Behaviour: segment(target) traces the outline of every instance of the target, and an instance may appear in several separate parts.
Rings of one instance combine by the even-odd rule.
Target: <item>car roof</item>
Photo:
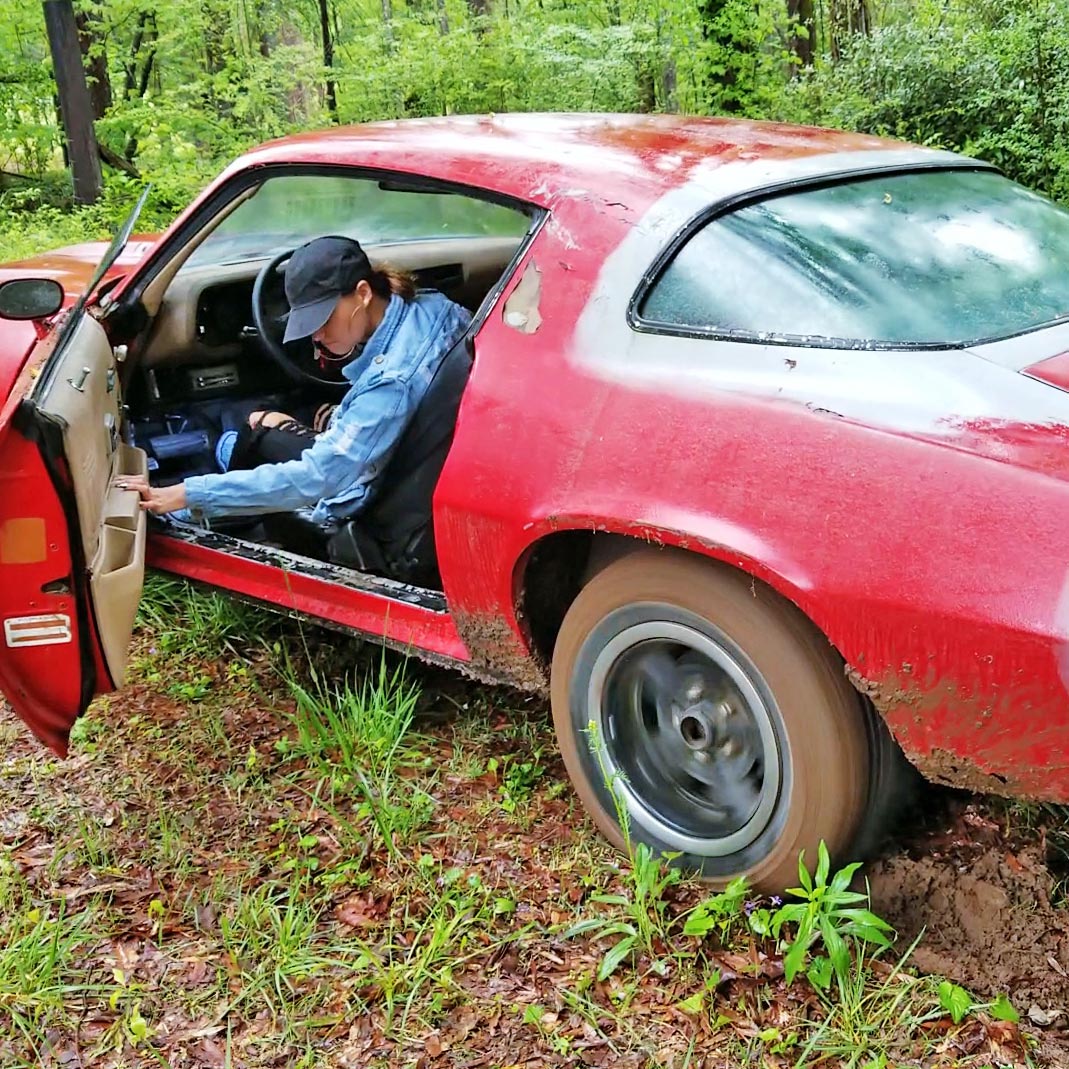
[[[754,188],[767,184],[779,172],[788,177],[803,161],[806,173],[852,170],[851,161],[896,154],[900,164],[904,153],[918,158],[945,157],[950,164],[963,158],[864,134],[746,120],[665,115],[557,114],[532,113],[394,120],[306,133],[270,142],[239,159],[231,170],[281,163],[361,165],[471,185],[546,206],[559,195],[596,191],[600,201],[638,199],[646,202],[686,182],[696,172],[731,164],[752,164]]]

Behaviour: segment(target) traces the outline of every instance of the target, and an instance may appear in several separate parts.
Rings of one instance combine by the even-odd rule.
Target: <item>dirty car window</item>
[[[1026,331],[1069,315],[1069,211],[995,173],[983,171],[929,172],[880,177],[791,193],[746,206],[709,223],[687,242],[662,274],[643,305],[640,316],[648,324],[751,338],[818,344],[951,344],[993,339]]]
[[[287,175],[267,179],[254,196],[237,207],[208,237],[189,259],[190,266],[241,261],[290,248],[325,234],[342,234],[370,244],[455,237],[498,236],[523,237],[530,220],[514,209],[465,195],[382,188],[377,180],[333,175]]]

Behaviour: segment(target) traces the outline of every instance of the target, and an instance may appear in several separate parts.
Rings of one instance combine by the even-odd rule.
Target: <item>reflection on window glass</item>
[[[269,255],[326,234],[348,235],[366,244],[472,236],[524,236],[530,220],[518,210],[463,195],[400,191],[380,188],[377,180],[319,175],[290,175],[268,179],[253,197],[239,205],[209,236],[187,262],[192,265],[220,263]]]
[[[1069,211],[991,172],[932,172],[876,178],[785,195],[745,207],[709,223],[681,249],[645,300],[641,317],[652,323],[724,332],[889,344],[948,344],[1004,337],[1069,315]]]

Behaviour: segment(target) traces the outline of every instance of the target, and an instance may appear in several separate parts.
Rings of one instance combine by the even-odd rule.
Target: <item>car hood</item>
[[[43,277],[53,279],[63,285],[65,306],[71,306],[86,288],[109,246],[107,240],[82,243],[61,248],[30,258],[0,265],[0,283],[18,278]],[[24,363],[37,340],[33,323],[0,319],[0,406],[8,396]],[[102,280],[107,282],[127,272],[141,261],[155,242],[157,235],[138,235],[131,239]]]

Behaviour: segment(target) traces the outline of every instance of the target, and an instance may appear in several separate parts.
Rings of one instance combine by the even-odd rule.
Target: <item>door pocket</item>
[[[143,585],[147,520],[147,515],[140,507],[138,493],[111,486],[104,504],[96,554],[91,566],[91,582],[97,627],[106,661],[115,687],[122,686],[127,665],[129,636],[135,619]],[[121,442],[114,455],[112,482],[121,475],[147,475],[147,457],[141,450]]]

